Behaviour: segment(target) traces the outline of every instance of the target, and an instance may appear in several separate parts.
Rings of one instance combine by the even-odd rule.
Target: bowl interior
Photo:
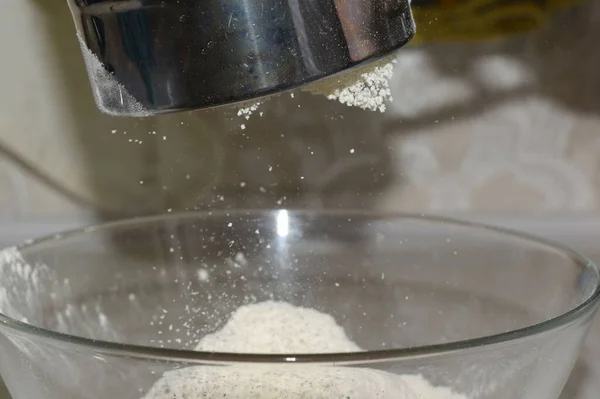
[[[541,242],[488,229],[433,219],[378,215],[293,213],[285,210],[252,214],[178,215],[111,225],[40,242],[21,250],[24,260],[22,269],[3,267],[4,279],[11,278],[4,314],[43,328],[97,340],[176,349],[191,349],[202,336],[218,329],[241,304],[273,299],[314,308],[332,315],[354,341],[367,350],[398,349],[455,342],[494,335],[532,326],[556,317],[584,303],[595,291],[599,280],[596,271],[574,254]]]

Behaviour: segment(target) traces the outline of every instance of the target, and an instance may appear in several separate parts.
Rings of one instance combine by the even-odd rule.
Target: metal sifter
[[[250,100],[300,86],[368,64],[391,54],[411,40],[416,30],[408,0],[69,0],[97,105],[104,113],[121,116],[145,116],[169,112],[206,108]]]

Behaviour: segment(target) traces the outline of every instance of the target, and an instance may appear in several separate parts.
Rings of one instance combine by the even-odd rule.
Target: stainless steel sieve
[[[300,86],[368,63],[389,55],[407,43],[414,36],[415,28],[408,0],[68,0],[73,13],[97,105],[104,113],[126,116],[142,116],[177,111],[205,108],[249,100]]]

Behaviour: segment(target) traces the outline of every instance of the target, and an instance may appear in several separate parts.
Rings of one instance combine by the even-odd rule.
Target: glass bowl
[[[599,271],[589,260],[562,246],[518,233],[447,219],[405,215],[341,211],[322,212],[277,210],[171,214],[112,223],[36,241],[0,252],[0,370],[13,399],[142,399],[163,377],[188,370],[217,370],[222,379],[210,381],[222,397],[233,399],[260,398],[334,398],[338,394],[317,389],[299,394],[297,380],[305,378],[308,384],[333,373],[340,378],[331,383],[353,390],[352,398],[453,399],[557,399],[572,368],[599,303]],[[220,329],[238,306],[276,300],[330,314],[359,349],[346,353],[311,353],[310,348],[294,353],[238,353],[193,351],[199,339]],[[415,384],[449,388],[400,394],[395,389],[413,375]],[[246,380],[278,385],[279,394],[239,390]],[[173,388],[160,399],[193,399],[217,396],[177,390]],[[377,377],[390,382],[385,395],[378,391]]]

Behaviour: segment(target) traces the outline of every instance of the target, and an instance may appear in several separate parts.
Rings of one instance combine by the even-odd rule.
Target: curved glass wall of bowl
[[[347,376],[350,369],[383,378],[395,388],[407,382],[406,375],[419,376],[431,386],[444,387],[457,398],[486,398],[558,399],[598,305],[599,275],[597,268],[574,252],[530,237],[445,219],[353,212],[280,212],[192,213],[137,219],[66,234],[2,253],[2,309],[0,370],[14,399],[75,397],[83,399],[142,398],[170,371],[199,367],[192,371],[246,373],[258,373],[263,378],[273,373],[309,379],[315,370]],[[330,314],[334,321],[360,350],[344,354],[220,354],[192,351],[208,334],[218,333],[241,306],[273,300]],[[374,380],[352,377],[359,384]]]

